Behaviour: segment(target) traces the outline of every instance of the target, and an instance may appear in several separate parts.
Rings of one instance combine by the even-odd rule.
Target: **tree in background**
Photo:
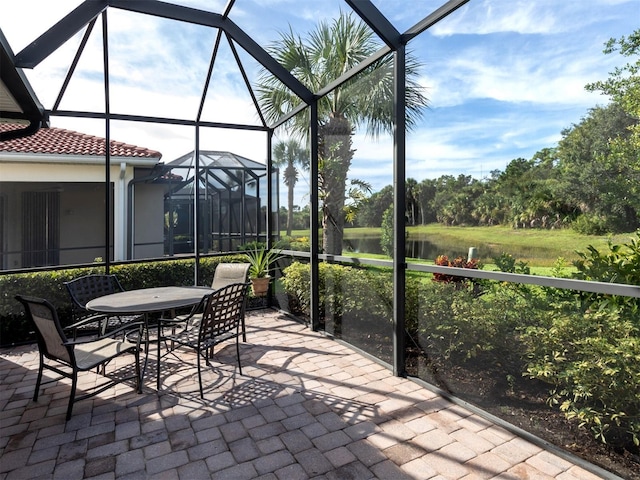
[[[274,165],[280,168],[284,167],[283,176],[283,182],[288,188],[287,227],[287,236],[291,236],[293,225],[294,188],[298,180],[299,171],[298,168],[308,170],[309,164],[309,152],[297,140],[290,138],[289,140],[277,142],[273,149]]]
[[[357,220],[358,226],[376,227],[380,227],[381,225],[383,214],[393,203],[393,186],[387,185],[377,192],[374,193],[362,202]]]
[[[555,195],[568,201],[581,215],[575,219],[574,226],[583,234],[601,234],[607,232],[633,231],[640,226],[638,215],[640,211],[640,164],[639,149],[632,147],[630,127],[638,123],[616,103],[612,103],[606,107],[597,107],[590,110],[588,115],[578,124],[562,132],[563,136],[558,147],[558,172],[559,184]]]
[[[627,37],[623,36],[619,39],[610,39],[605,45],[604,54],[610,54],[618,52],[625,57],[636,57],[635,61],[629,62],[625,66],[616,68],[605,81],[597,81],[586,86],[587,91],[599,91],[609,96],[631,117],[637,122],[629,128],[631,134],[628,139],[631,149],[637,153],[640,149],[640,102],[640,28]]]
[[[344,208],[347,197],[347,175],[353,158],[352,137],[356,128],[363,127],[368,135],[374,139],[384,132],[391,133],[394,125],[393,106],[393,56],[387,55],[369,67],[356,78],[337,87],[318,101],[319,184],[321,189],[323,238],[324,253],[341,254],[345,216],[354,209]],[[291,31],[281,34],[280,40],[267,48],[269,53],[313,92],[317,92],[378,50],[381,46],[375,39],[373,32],[362,22],[357,20],[350,13],[343,13],[331,22],[322,22],[304,39]],[[300,99],[269,73],[263,71],[257,86],[259,100],[268,121],[275,121],[300,104]],[[427,102],[416,79],[418,62],[409,54],[406,60],[406,84],[407,128],[413,125]],[[309,129],[309,111],[291,119],[288,127],[296,135],[306,139]],[[356,183],[350,191],[356,194],[364,187]]]
[[[436,221],[436,213],[434,209],[434,201],[436,193],[436,184],[435,180],[429,179],[424,179],[416,186],[415,195],[419,208],[420,216],[420,223],[424,225],[430,222]]]

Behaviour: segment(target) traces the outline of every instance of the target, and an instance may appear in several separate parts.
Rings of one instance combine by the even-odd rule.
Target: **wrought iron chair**
[[[246,283],[248,280],[249,263],[221,263],[216,266],[213,280],[211,286],[212,289],[217,290],[232,284],[241,283]],[[198,322],[201,318],[204,305],[204,301],[196,306],[187,314],[181,315],[177,315],[174,320],[185,322],[188,329],[191,324]],[[246,333],[243,316],[242,331],[243,341],[246,342]]]
[[[212,283],[211,288],[217,290],[223,287],[236,283],[246,283],[248,280],[248,273],[250,265],[249,263],[220,263],[216,268],[214,272],[214,277]]]
[[[88,311],[85,304],[94,299],[102,296],[125,291],[115,275],[89,274],[64,283],[72,301],[72,324],[64,328],[72,332],[75,340],[78,331],[97,331],[99,335],[104,335],[107,331],[121,326],[127,323],[140,320],[141,316],[111,316]]]
[[[198,375],[201,399],[204,397],[201,370],[201,356],[205,359],[207,365],[211,365],[208,359],[212,358],[214,346],[231,339],[235,339],[239,371],[242,376],[239,343],[239,338],[242,332],[240,328],[244,325],[245,301],[249,283],[236,283],[221,288],[204,298],[204,309],[201,317],[190,327],[178,333],[164,336],[166,340],[176,347],[169,349],[169,354],[182,345],[196,350]]]
[[[27,316],[35,327],[39,352],[39,367],[33,400],[37,401],[42,379],[43,372],[45,368],[54,372],[63,377],[70,378],[72,382],[70,396],[65,420],[70,420],[74,402],[82,400],[98,394],[119,383],[135,378],[136,391],[141,394],[139,351],[139,345],[110,338],[111,335],[118,333],[119,329],[110,332],[109,338],[105,337],[89,340],[68,340],[62,329],[56,309],[49,301],[40,298],[18,295],[14,297],[23,304]],[[124,378],[108,378],[108,381],[92,388],[89,393],[76,398],[76,391],[79,372],[86,371],[99,367],[103,367],[114,358],[124,354],[133,354],[135,358],[135,375]],[[44,383],[58,380],[58,378]]]

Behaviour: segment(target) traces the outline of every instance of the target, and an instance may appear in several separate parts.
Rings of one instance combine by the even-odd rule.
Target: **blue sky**
[[[431,105],[407,139],[407,175],[417,179],[463,174],[481,178],[494,169],[503,170],[512,158],[530,158],[536,151],[557,145],[562,130],[577,122],[595,105],[608,103],[605,97],[584,91],[584,85],[603,78],[625,59],[618,56],[606,56],[601,52],[606,39],[627,35],[640,26],[640,0],[473,0],[408,44],[423,66],[419,80]],[[207,29],[118,11],[109,10],[111,64],[112,112],[195,118],[216,32]],[[274,42],[290,23],[300,35],[312,30],[320,19],[329,19],[350,8],[340,0],[236,0],[231,18],[264,46]],[[209,120],[257,124],[256,114],[227,46],[223,44],[205,106],[204,117]],[[0,26],[16,53],[79,3],[79,0],[23,0],[17,2],[2,0]],[[60,107],[102,111],[104,105],[101,66],[100,26],[97,26]],[[161,151],[166,163],[193,149],[193,130],[163,125],[113,123],[112,138]],[[392,182],[392,140],[386,135],[375,141],[358,131],[354,138],[355,156],[350,176],[368,181],[376,191]],[[52,106],[80,37],[76,37],[27,75],[45,107]],[[266,141],[264,134],[217,130],[202,134],[201,149],[226,150],[264,162]],[[402,32],[443,4],[445,0],[374,0],[375,4],[391,21]],[[104,122],[54,117],[51,125],[104,136]],[[182,0],[174,3],[220,12],[227,0]],[[251,79],[258,75],[258,66],[242,52]],[[304,203],[305,178],[299,184],[297,198]]]

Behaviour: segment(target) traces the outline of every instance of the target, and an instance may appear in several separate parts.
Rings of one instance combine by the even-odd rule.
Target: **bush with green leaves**
[[[319,266],[319,302],[322,310],[321,315],[329,315],[333,318],[341,318],[346,312],[351,315],[378,315],[388,319],[391,311],[390,305],[392,301],[392,288],[390,272],[382,272],[376,269],[371,270],[322,262]],[[298,308],[292,313],[310,316],[310,265],[298,262],[294,262],[283,270],[284,276],[281,280],[285,291],[293,299]]]
[[[71,323],[71,301],[63,282],[88,274],[104,274],[104,267],[96,265],[95,267],[77,268],[14,274],[10,273],[0,275],[0,345],[6,345],[35,341],[33,329],[25,317],[22,306],[15,298],[17,294],[34,296],[47,299],[56,307],[63,327]],[[124,289],[128,290],[151,287],[176,285],[180,286],[193,285],[194,271],[194,259],[179,259],[167,261],[125,264],[111,266],[111,273],[116,274]],[[224,262],[241,262],[245,256],[239,255],[207,257],[200,258],[200,284],[204,286],[210,285],[217,265]]]
[[[380,243],[381,249],[388,257],[393,257],[394,235],[394,229],[393,206],[389,206],[383,213],[381,223],[381,232]]]
[[[537,322],[536,312],[532,310],[521,293],[514,290],[499,288],[503,285],[495,283],[479,298],[473,284],[431,282],[429,275],[412,272],[406,279],[405,327],[409,343],[417,346],[430,355],[462,362],[472,359],[482,352],[494,358],[496,364],[521,365],[517,337],[522,321]],[[389,269],[357,268],[322,262],[319,266],[319,298],[321,310],[320,315],[334,323],[340,335],[353,324],[365,324],[381,326],[380,331],[390,331],[390,323],[393,317],[393,277]],[[284,270],[283,286],[290,298],[290,304],[299,307],[291,312],[308,316],[310,311],[310,265],[294,262]]]
[[[337,264],[321,263],[319,267],[319,321],[324,324],[325,332],[342,339],[389,362],[392,362],[393,289],[390,269],[364,268],[345,266]],[[292,313],[309,317],[310,313],[310,265],[294,262],[283,270],[284,276],[281,280],[285,291],[289,298],[289,303]]]
[[[632,441],[636,446],[640,444],[640,338],[638,330],[634,323],[620,317],[619,312],[603,309],[570,315],[560,311],[550,318],[547,325],[527,328],[522,338],[528,350],[529,361],[525,374],[553,385],[548,402],[559,407],[569,419],[577,419],[582,426],[588,427],[600,441],[622,447]]]
[[[549,383],[552,387],[548,401],[562,410],[568,418],[576,419],[601,441],[616,445],[640,445],[640,341],[639,300],[635,298],[586,292],[573,292],[544,289],[551,309],[545,324],[527,329],[523,337],[528,357],[526,375]],[[636,285],[640,283],[640,249],[639,232],[623,244],[608,243],[608,250],[602,252],[590,245],[587,252],[577,252],[580,257],[574,264],[578,271],[572,277],[583,280],[622,283]]]
[[[506,375],[520,375],[523,367],[523,350],[520,338],[521,330],[528,325],[538,325],[545,314],[543,310],[532,308],[532,299],[535,295],[524,295],[522,290],[510,287],[500,282],[491,282],[485,281],[482,288],[482,295],[477,295],[477,290],[472,284],[439,282],[422,283],[419,291],[418,314],[418,338],[421,346],[431,357],[461,365],[480,356],[489,364],[499,368]]]
[[[576,219],[571,222],[571,228],[577,232],[584,235],[604,235],[612,231],[612,226],[608,224],[607,220],[604,216],[591,214],[581,214]]]
[[[636,232],[634,237],[629,238],[628,242],[620,244],[614,244],[610,239],[607,246],[608,250],[602,252],[591,245],[586,252],[576,252],[580,258],[573,263],[578,271],[573,277],[582,280],[640,285],[640,232]],[[640,312],[640,299],[631,297],[616,296],[599,294],[587,292],[582,292],[579,296],[584,308],[609,307],[621,308],[624,316],[625,314],[640,327],[640,320],[638,316]]]
[[[393,258],[394,254],[394,210],[392,204],[382,213],[381,226],[380,245],[382,252],[388,256]],[[405,242],[409,235],[409,232],[405,229]]]

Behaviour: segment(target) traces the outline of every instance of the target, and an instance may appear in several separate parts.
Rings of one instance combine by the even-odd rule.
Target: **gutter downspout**
[[[118,200],[117,217],[118,219],[116,236],[114,236],[116,240],[115,242],[114,261],[120,261],[125,260],[127,239],[127,204],[126,199],[127,195],[125,178],[126,176],[127,162],[121,162],[118,186]]]

